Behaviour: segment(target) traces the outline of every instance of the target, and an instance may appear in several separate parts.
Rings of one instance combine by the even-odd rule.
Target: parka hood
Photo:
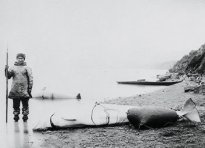
[[[27,65],[26,62],[20,63],[16,61],[14,64],[16,66],[26,66]]]

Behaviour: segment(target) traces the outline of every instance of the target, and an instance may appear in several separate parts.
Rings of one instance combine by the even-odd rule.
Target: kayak
[[[156,81],[120,81],[116,83],[120,84],[124,84],[137,85],[154,85],[163,86],[167,86],[175,84],[182,82],[183,81],[162,81],[164,82]]]

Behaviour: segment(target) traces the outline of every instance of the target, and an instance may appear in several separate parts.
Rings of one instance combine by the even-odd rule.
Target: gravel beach
[[[140,130],[136,129],[131,125],[127,124],[118,126],[100,127],[90,128],[68,129],[41,132],[38,134],[42,134],[41,144],[39,147],[61,148],[74,147],[164,147],[204,147],[205,143],[205,107],[205,96],[201,94],[195,94],[191,92],[187,93],[184,93],[184,87],[190,83],[187,81],[183,81],[182,83],[176,84],[154,92],[147,94],[140,94],[136,96],[130,97],[121,98],[121,97],[107,101],[105,103],[126,105],[141,106],[148,105],[164,107],[166,108],[181,109],[187,99],[191,98],[196,104],[200,114],[201,119],[202,123],[192,123],[188,121],[181,120],[170,126],[162,128],[154,129]]]

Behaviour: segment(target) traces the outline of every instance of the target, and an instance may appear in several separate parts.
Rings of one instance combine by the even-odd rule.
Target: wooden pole
[[[6,59],[6,124],[8,121],[8,76],[7,75],[8,75],[7,71],[8,73],[8,46],[7,48]]]

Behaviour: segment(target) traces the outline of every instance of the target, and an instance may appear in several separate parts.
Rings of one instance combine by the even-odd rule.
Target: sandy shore
[[[188,82],[186,81],[179,84],[167,87],[166,88],[152,93],[139,95],[127,98],[119,98],[112,100],[106,101],[106,103],[119,104],[138,106],[147,105],[161,106],[176,109],[180,109],[184,104],[187,99],[192,98],[196,104],[199,111],[201,117],[202,123],[197,124],[184,121],[177,121],[174,125],[167,127],[157,129],[141,130],[136,129],[130,125],[126,125],[106,127],[91,128],[75,129],[68,129],[64,130],[52,131],[41,132],[42,136],[42,142],[40,147],[80,147],[204,147],[205,143],[205,107],[205,95],[190,93],[184,93],[184,86],[186,86]]]

